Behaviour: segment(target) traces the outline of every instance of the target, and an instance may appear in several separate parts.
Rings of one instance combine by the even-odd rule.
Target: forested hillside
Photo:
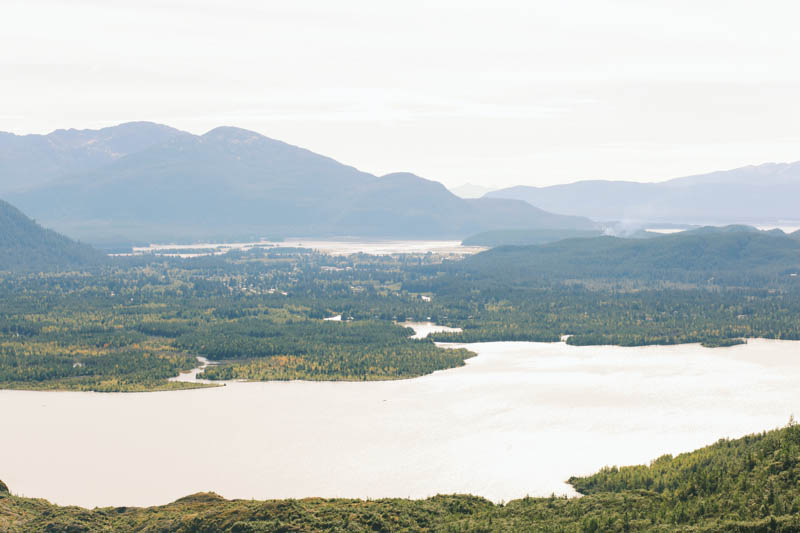
[[[49,271],[82,268],[103,263],[106,259],[104,255],[89,246],[75,242],[51,230],[44,229],[8,203],[0,200],[0,271]]]
[[[761,285],[769,283],[797,283],[800,270],[800,242],[780,232],[764,232],[742,226],[732,226],[725,228],[706,228],[647,239],[622,239],[614,237],[602,237],[587,239],[573,239],[537,246],[514,247],[510,246],[496,248],[469,258],[454,266],[454,270],[476,277],[520,283],[541,283],[546,280],[637,280],[660,282],[708,283],[738,285]]]
[[[423,500],[391,499],[369,500],[309,498],[300,500],[226,500],[213,493],[194,494],[167,505],[143,509],[123,507],[88,510],[75,507],[58,507],[45,501],[16,496],[0,481],[0,531],[16,532],[63,531],[97,532],[101,531],[182,532],[214,531],[247,532],[390,532],[395,531],[510,532],[664,532],[677,531],[711,533],[733,532],[744,533],[792,532],[800,530],[800,427],[792,423],[785,428],[732,440],[724,440],[695,452],[658,458],[649,465],[605,469],[590,477],[569,479],[584,496],[573,500],[559,497],[520,499],[497,505],[482,498],[468,495],[437,496]]]

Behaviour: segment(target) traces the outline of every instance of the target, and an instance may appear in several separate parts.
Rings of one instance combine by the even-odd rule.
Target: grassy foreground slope
[[[148,508],[106,508],[90,510],[74,507],[58,507],[45,501],[13,496],[0,481],[0,532],[56,531],[71,532],[116,531],[187,532],[229,531],[233,532],[392,531],[564,531],[597,532],[601,531],[784,532],[800,530],[800,427],[791,422],[787,427],[734,440],[722,440],[711,446],[675,457],[663,456],[647,466],[608,468],[588,477],[569,480],[585,496],[577,499],[551,498],[526,498],[499,505],[470,495],[437,496],[424,500],[387,499],[370,501],[345,499],[318,499],[257,501],[247,500],[226,500],[210,492],[193,495],[164,506]]]

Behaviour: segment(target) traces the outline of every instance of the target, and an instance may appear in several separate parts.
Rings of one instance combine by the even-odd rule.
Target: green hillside
[[[44,229],[17,209],[6,202],[0,200],[0,271],[44,271],[63,270],[100,264],[105,261],[105,256],[89,246],[75,242],[51,230]]]
[[[615,280],[626,279],[696,283],[708,283],[750,284],[753,280],[766,281],[790,281],[793,274],[800,272],[800,242],[782,233],[763,232],[740,225],[726,228],[706,228],[647,239],[622,239],[608,236],[586,239],[572,239],[536,246],[502,246],[467,259],[453,268],[476,276],[520,283],[528,283],[547,280]]]

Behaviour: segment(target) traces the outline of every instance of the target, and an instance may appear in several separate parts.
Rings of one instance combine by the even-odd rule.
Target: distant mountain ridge
[[[184,133],[170,127],[148,122],[133,122],[96,130],[57,130],[45,135],[16,135],[0,131],[0,194],[33,188],[72,174],[89,171],[110,163],[128,154],[137,152]]]
[[[294,236],[350,236],[384,238],[461,238],[480,231],[511,228],[551,228],[590,229],[596,225],[586,218],[551,214],[518,200],[492,199],[463,200],[454,195],[441,184],[407,173],[393,173],[379,178],[310,151],[239,128],[218,127],[200,136],[174,130],[163,141],[141,144],[141,150],[114,158],[105,164],[30,189],[7,194],[9,200],[49,226],[91,242],[115,239],[144,240],[187,240],[271,235]],[[0,182],[8,177],[0,173]]]
[[[107,260],[104,255],[87,245],[75,242],[51,230],[44,229],[7,202],[0,200],[0,271],[43,271],[60,270],[97,265]]]
[[[800,162],[790,163],[770,163],[679,178],[657,183],[593,180],[546,187],[517,186],[487,193],[486,197],[523,200],[551,212],[565,214],[579,214],[598,220],[628,220],[648,222],[668,222],[700,224],[757,223],[786,220],[800,220]]]

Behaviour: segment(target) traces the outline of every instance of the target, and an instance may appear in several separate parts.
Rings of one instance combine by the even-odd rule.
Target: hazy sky
[[[369,172],[411,171],[452,186],[468,182],[498,187],[516,184],[541,185],[590,178],[653,180],[768,161],[800,160],[800,2],[791,1],[534,1],[297,1],[229,0],[157,1],[73,0],[56,2],[0,0],[0,131],[42,134],[61,127],[94,128],[132,120],[152,120],[200,134],[218,125],[236,125],[325,154]]]

